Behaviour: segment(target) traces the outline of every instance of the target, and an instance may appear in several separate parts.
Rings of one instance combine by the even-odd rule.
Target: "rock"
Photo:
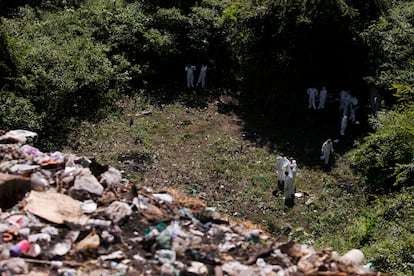
[[[86,192],[97,195],[102,195],[104,188],[98,181],[94,175],[91,172],[89,168],[83,168],[75,178],[74,185],[71,189],[76,190],[86,191]]]
[[[99,182],[105,187],[115,187],[120,184],[122,179],[122,175],[120,171],[115,168],[111,167],[109,167],[108,170],[100,175]]]
[[[4,143],[2,144],[9,143],[15,143],[22,144],[26,143],[28,137],[29,138],[33,138],[37,136],[38,134],[34,132],[25,130],[21,130],[19,129],[17,130],[13,130],[9,131],[0,137],[0,143]]]
[[[362,265],[365,259],[364,253],[361,251],[357,249],[352,249],[344,254],[343,256],[339,258],[340,261],[346,264],[355,265],[353,266],[358,266]]]
[[[0,271],[3,272],[9,272],[11,276],[16,274],[19,275],[23,274],[27,274],[29,270],[27,263],[21,258],[11,258],[7,260],[0,261]],[[7,275],[9,274],[4,274]]]
[[[111,205],[106,208],[105,211],[106,216],[110,219],[115,223],[118,223],[123,220],[127,217],[131,215],[132,211],[129,205],[125,203],[117,201],[111,203]]]

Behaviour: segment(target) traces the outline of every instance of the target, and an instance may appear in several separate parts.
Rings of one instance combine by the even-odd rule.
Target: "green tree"
[[[413,68],[414,52],[414,29],[413,25],[414,19],[414,2],[410,1],[398,1],[396,5],[374,23],[369,26],[365,31],[361,32],[361,37],[369,49],[369,68],[371,68],[366,78],[368,82],[378,87],[389,90],[394,84],[414,86],[414,72]],[[397,91],[392,88],[391,91]]]

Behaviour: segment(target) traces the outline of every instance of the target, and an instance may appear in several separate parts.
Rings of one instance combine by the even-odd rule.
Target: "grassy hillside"
[[[222,96],[218,99],[201,98],[193,91],[183,100],[163,105],[153,105],[139,97],[118,102],[117,112],[111,112],[106,119],[98,122],[82,122],[79,128],[68,137],[71,147],[67,149],[81,155],[95,156],[99,162],[112,165],[124,171],[125,178],[139,186],[150,187],[158,191],[168,188],[173,188],[200,198],[207,204],[236,219],[250,220],[281,240],[293,240],[319,247],[330,246],[341,253],[353,248],[361,248],[377,267],[384,268],[393,272],[409,271],[410,253],[399,251],[414,248],[412,231],[387,222],[383,213],[387,206],[372,209],[367,203],[367,196],[358,187],[358,178],[350,168],[346,153],[352,146],[352,141],[362,134],[361,125],[350,126],[348,136],[335,145],[336,149],[334,165],[328,169],[324,167],[319,158],[320,146],[327,137],[337,138],[336,102],[331,100],[330,109],[322,111],[311,111],[299,108],[294,111],[273,117],[266,114],[249,114],[238,109],[236,100]],[[299,166],[296,181],[297,191],[304,195],[296,200],[292,208],[285,207],[282,193],[275,198],[271,193],[276,184],[275,160],[280,152],[295,158]],[[408,221],[413,211],[405,205],[393,210]],[[385,256],[378,246],[377,240],[382,241],[389,251]],[[380,232],[385,226],[393,228],[393,234]],[[412,192],[405,200],[413,204]],[[409,244],[397,240],[402,236]],[[401,270],[401,262],[409,265]],[[381,255],[384,259],[380,262],[376,262]]]

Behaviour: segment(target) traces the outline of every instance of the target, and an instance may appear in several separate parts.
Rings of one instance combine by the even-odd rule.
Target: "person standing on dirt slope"
[[[347,126],[348,118],[345,114],[342,118],[341,123],[340,131],[340,135],[343,136],[345,135],[345,130]]]
[[[346,109],[347,108],[345,108],[348,97],[350,97],[350,92],[346,90],[342,90],[340,93],[340,103],[339,110],[343,110],[344,113]]]
[[[318,95],[318,90],[316,88],[312,87],[307,89],[307,92],[309,99],[308,109],[314,108],[312,109],[317,109],[316,106],[316,98]]]
[[[350,118],[349,118],[352,123],[354,123],[356,119],[356,111],[358,103],[358,99],[355,97],[351,97],[349,106],[350,114]]]
[[[329,163],[330,154],[334,152],[333,144],[331,139],[327,139],[323,144],[321,149],[322,157],[321,159],[325,161],[324,162],[327,166]]]
[[[289,160],[287,159],[283,153],[276,158],[276,162],[277,180],[277,186],[275,190],[273,191],[273,195],[277,195],[276,194],[278,190],[281,191],[283,190],[285,177],[285,173],[287,170],[289,164]]]
[[[348,116],[349,114],[349,106],[351,102],[351,98],[352,98],[351,94],[348,90],[346,96],[345,94],[344,105],[343,116]]]
[[[292,157],[290,157],[289,160],[289,164],[290,166],[295,168],[296,170],[297,165],[297,161]]]
[[[293,170],[295,170],[296,172],[297,164],[296,160],[292,157],[289,158],[289,163],[287,164],[288,168],[287,169],[290,173]]]
[[[207,65],[203,64],[201,67],[197,83],[197,87],[201,82],[201,87],[204,88],[205,86],[206,73],[208,68],[207,69]]]
[[[193,65],[188,64],[185,68],[187,79],[187,88],[191,88],[194,87],[194,72],[196,69],[197,68]]]
[[[325,104],[327,95],[327,91],[325,86],[324,85],[319,93],[319,102],[318,109],[323,109],[325,108]]]
[[[288,171],[286,171],[285,174],[284,188],[285,206],[286,204],[289,208],[290,207],[294,205],[294,190],[295,190],[293,177],[291,173]]]
[[[289,159],[289,165],[288,170],[290,175],[292,176],[293,180],[293,185],[295,188],[295,180],[297,169],[297,164],[296,159],[295,161],[292,157],[290,158]]]

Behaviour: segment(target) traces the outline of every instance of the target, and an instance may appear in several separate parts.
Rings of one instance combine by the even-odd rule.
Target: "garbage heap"
[[[24,130],[15,130],[0,133],[0,240],[0,275],[244,275],[380,275],[364,262],[364,254],[355,248],[342,256],[330,248],[317,251],[310,247],[292,242],[278,242],[264,231],[247,222],[234,222],[221,215],[213,208],[207,207],[198,199],[172,190],[157,192],[128,182],[116,168],[99,164],[94,158],[59,152],[45,153],[27,143],[38,134]]]

